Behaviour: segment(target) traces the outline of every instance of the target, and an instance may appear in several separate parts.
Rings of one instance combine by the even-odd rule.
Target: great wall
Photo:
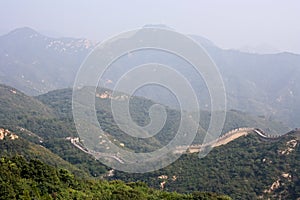
[[[270,141],[276,141],[276,140],[285,135],[270,135],[265,133],[265,132],[258,128],[252,128],[245,127],[241,128],[237,128],[226,133],[217,139],[205,144],[198,144],[187,146],[177,146],[173,153],[177,154],[188,153],[195,153],[200,152],[202,148],[203,149],[208,146],[215,147],[219,146],[224,145],[242,136],[245,136],[249,134],[255,134],[259,136],[261,140]],[[121,163],[125,163],[124,162],[117,154],[115,154],[96,152],[86,149],[81,143],[79,138],[70,138],[70,137],[66,140],[70,140],[72,144],[83,151],[96,157],[105,157],[114,159]]]
[[[271,135],[267,134],[263,131],[262,130],[257,128],[252,128],[244,127],[242,128],[237,128],[226,133],[217,139],[205,144],[200,144],[190,145],[189,147],[185,146],[179,146],[175,151],[175,153],[184,153],[186,152],[191,153],[195,153],[200,152],[202,148],[203,149],[208,146],[215,147],[219,146],[224,145],[242,136],[245,136],[251,133],[257,134],[261,139],[266,140],[275,140],[279,139],[282,135]]]
[[[271,135],[267,134],[262,130],[258,128],[252,128],[244,127],[242,128],[237,128],[228,132],[224,134],[220,137],[208,143],[202,144],[196,144],[188,146],[179,146],[172,152],[176,154],[189,153],[195,153],[199,152],[209,146],[214,148],[219,146],[224,145],[236,139],[249,134],[256,134],[261,140],[268,141],[276,141],[287,134],[281,135]],[[68,137],[65,139],[68,140],[76,147],[86,153],[94,156],[97,158],[104,157],[109,159],[113,159],[122,164],[126,162],[117,154],[105,153],[92,151],[84,147],[84,146],[80,141],[79,137],[74,138]],[[18,136],[6,129],[0,128],[0,141],[7,137],[12,140],[18,139]],[[295,131],[300,132],[299,128],[294,130]],[[300,140],[300,134],[299,137]]]

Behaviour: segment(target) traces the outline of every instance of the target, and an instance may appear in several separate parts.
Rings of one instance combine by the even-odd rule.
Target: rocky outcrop
[[[14,140],[19,138],[19,136],[9,131],[8,129],[0,128],[0,140],[8,139],[10,140]]]

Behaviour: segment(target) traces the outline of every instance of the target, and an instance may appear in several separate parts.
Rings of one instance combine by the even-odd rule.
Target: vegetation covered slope
[[[188,192],[198,190],[205,190],[222,193],[229,195],[235,199],[288,199],[296,199],[300,197],[300,151],[299,147],[300,137],[300,131],[296,130],[289,133],[277,139],[263,139],[256,134],[251,134],[239,138],[225,145],[214,148],[205,158],[199,159],[198,154],[186,154],[169,166],[163,169],[154,172],[143,174],[129,174],[121,172],[115,172],[115,176],[111,179],[117,179],[133,181],[138,180],[143,180],[151,186],[159,188],[161,183],[165,182],[164,187],[166,191]]]
[[[69,163],[73,164],[88,173],[94,176],[98,176],[106,172],[106,167],[101,164],[101,163],[73,146],[70,142],[66,140],[66,137],[77,136],[75,127],[70,119],[60,119],[54,110],[35,98],[30,97],[19,91],[11,87],[0,84],[0,128],[8,129],[11,131],[16,133],[22,139],[13,141],[2,141],[3,143],[0,147],[3,153],[18,153],[24,155],[30,148],[32,152],[39,153],[46,152],[50,153],[50,150],[55,155],[59,156]],[[49,164],[55,164],[55,160],[58,166],[61,159],[55,158],[52,163],[46,162]],[[34,153],[27,155],[34,156]],[[7,152],[3,149],[7,147]],[[46,158],[47,154],[42,157]],[[35,147],[39,150],[34,150]]]
[[[72,98],[72,89],[55,90],[35,98],[30,97],[15,89],[1,84],[0,91],[1,94],[0,99],[0,115],[1,113],[0,123],[1,127],[9,129],[20,134],[23,138],[40,145],[39,140],[43,140],[42,145],[65,160],[86,171],[93,176],[99,176],[107,169],[101,163],[73,146],[70,142],[66,140],[66,137],[78,137],[75,126],[73,122],[71,98]],[[110,100],[109,95],[105,96],[104,94],[110,94],[108,89],[101,88],[97,91],[96,100],[96,106],[98,119],[102,127],[110,136],[112,141],[118,144],[123,143],[125,147],[134,151],[142,152],[151,151],[164,145],[172,139],[178,127],[180,113],[176,110],[166,107],[168,115],[168,120],[161,132],[153,137],[145,139],[130,137],[125,133],[120,130],[114,121],[110,108]],[[227,114],[227,121],[223,130],[223,133],[242,126],[259,127],[266,131],[269,127],[271,132],[276,129],[280,133],[284,127],[281,123],[274,122],[264,118],[251,116],[239,111],[229,111]],[[155,103],[151,100],[139,97],[132,97],[130,102],[131,116],[139,125],[146,125],[149,121],[149,107]],[[204,135],[210,119],[210,113],[202,111],[200,124],[204,128],[200,128],[195,143],[198,143]],[[20,129],[22,129],[31,134],[24,134]],[[127,94],[119,93],[123,96]]]
[[[253,127],[260,128],[271,134],[280,134],[289,131],[289,128],[284,124],[271,119],[266,118],[263,116],[256,116],[236,110],[229,110],[226,114],[226,120],[223,131],[225,133],[233,129],[241,127]],[[72,88],[69,89],[55,90],[37,97],[37,99],[54,110],[60,118],[72,118]],[[107,125],[111,130],[114,122],[111,110],[111,100],[110,98],[111,90],[103,88],[99,88],[95,97],[96,99],[96,108],[99,122],[104,126]],[[148,112],[150,107],[157,102],[141,97],[135,96],[130,98],[130,112],[131,116],[136,123],[140,125],[144,125],[148,123],[150,118]],[[200,115],[200,124],[202,128],[198,131],[201,135],[207,129],[210,121],[210,112],[201,110]],[[180,118],[180,114],[178,110],[165,106],[166,109],[171,119],[170,119],[174,124],[170,123],[166,125],[173,126],[175,130],[178,125],[175,124]],[[129,95],[120,92],[119,96],[124,98]]]
[[[293,197],[298,195],[297,180],[289,177],[298,177],[297,171],[292,170],[297,169],[298,159],[295,153],[298,149],[298,144],[289,155],[277,153],[277,149],[286,147],[288,141],[284,137],[277,141],[268,144],[255,136],[252,135],[240,138],[226,145],[214,149],[206,158],[199,160],[196,154],[186,154],[176,162],[168,167],[156,172],[142,175],[132,175],[116,172],[114,179],[130,180],[135,181],[142,180],[147,182],[152,187],[160,188],[162,182],[166,181],[163,189],[181,192],[204,191],[210,191],[229,194],[238,199],[243,199],[279,195],[283,197]],[[35,148],[43,147],[72,164],[77,168],[86,172],[93,176],[102,176],[108,169],[97,160],[81,151],[71,144],[65,137],[77,137],[76,129],[72,121],[71,98],[72,90],[68,89],[53,91],[35,98],[29,97],[18,91],[12,92],[13,88],[2,86],[1,90],[4,96],[0,96],[1,102],[9,102],[1,105],[0,109],[3,116],[0,120],[2,127],[15,131],[21,138],[36,144]],[[118,142],[124,142],[126,148],[135,148],[141,146],[146,142],[132,140],[124,133],[119,130],[113,120],[109,106],[110,100],[109,95],[102,95],[109,93],[108,89],[98,89],[96,96],[96,105],[99,122],[105,127],[108,134]],[[228,111],[224,131],[243,126],[253,126],[260,125],[272,128],[282,128],[280,123],[271,121],[262,117],[254,117],[238,111]],[[155,102],[144,98],[132,97],[132,117],[137,123],[144,124],[149,120],[148,108]],[[151,142],[144,146],[144,150],[163,145],[164,140],[171,138],[168,134],[176,124],[172,124],[179,115],[178,111],[167,108],[172,120],[164,130],[162,137],[153,137]],[[12,152],[16,149],[20,149],[20,155],[24,151],[21,147],[26,147],[26,142],[14,143],[19,141],[4,141],[2,147]],[[209,120],[209,113],[203,113],[201,122],[205,129]],[[281,193],[274,189],[273,184],[278,185],[276,177],[280,177],[279,184],[283,189]],[[39,110],[38,114],[43,116],[36,117],[34,112],[25,110],[32,107]],[[26,103],[22,108],[14,106],[16,101]],[[57,163],[53,163],[42,160],[53,166],[62,166]],[[162,175],[168,175],[167,180],[157,178]],[[40,108],[45,108],[47,113],[43,114]],[[46,152],[40,149],[31,151]],[[14,156],[7,151],[5,155]],[[282,180],[286,180],[285,184],[280,184]],[[270,162],[265,161],[270,158]]]
[[[223,195],[218,195],[211,193],[201,193],[199,192],[191,194],[180,194],[173,192],[164,192],[166,191],[152,189],[148,187],[144,183],[138,182],[125,183],[121,181],[117,181],[85,180],[79,179],[67,170],[51,167],[36,159],[27,161],[21,156],[11,158],[5,157],[0,157],[0,199],[7,200],[22,199],[26,200],[33,199],[63,199],[61,200],[70,199],[101,199],[105,200],[110,199],[128,200],[155,199],[188,199],[192,200],[201,199],[210,199],[214,200],[231,199],[227,196]]]
[[[73,165],[52,152],[48,149],[41,145],[36,144],[25,139],[21,135],[23,134],[17,134],[6,129],[0,128],[0,135],[5,137],[0,137],[0,156],[7,156],[11,157],[21,155],[28,160],[37,159],[49,165],[55,166],[66,169],[77,175],[81,177],[88,177],[88,174],[83,170],[81,170],[74,165]],[[4,135],[4,134],[9,134],[5,136]]]
[[[10,124],[17,120],[19,124],[22,120],[26,121],[25,117],[37,119],[45,119],[54,117],[52,110],[47,106],[41,102],[32,97],[28,96],[21,92],[16,89],[6,85],[0,84],[0,111],[1,124],[6,124],[4,123]]]

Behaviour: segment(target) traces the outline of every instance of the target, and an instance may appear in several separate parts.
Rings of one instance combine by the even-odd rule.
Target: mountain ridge
[[[240,110],[251,113],[255,115],[263,115],[269,118],[274,118],[285,123],[294,128],[300,126],[300,122],[297,117],[300,112],[300,88],[297,84],[297,79],[300,75],[300,71],[298,67],[300,63],[300,55],[286,52],[275,54],[262,55],[245,53],[234,50],[225,50],[218,47],[208,40],[200,36],[192,36],[194,40],[202,45],[218,67],[224,82],[227,96],[227,108]],[[4,39],[13,33],[4,36],[0,36],[0,83],[5,83],[13,86],[28,94],[37,95],[56,89],[70,87],[72,86],[78,69],[84,59],[90,51],[97,45],[89,40],[70,38],[52,38],[44,36],[39,39],[27,37],[20,37],[9,40]],[[165,57],[168,59],[166,64],[178,66],[180,72],[190,80],[193,84],[201,106],[206,106],[209,110],[210,102],[209,95],[206,90],[205,82],[201,82],[188,67],[171,57]],[[174,101],[169,94],[162,93],[156,94],[156,89],[150,89],[139,93],[143,96],[166,105],[174,106]],[[147,56],[139,60],[149,61],[153,60],[164,63],[164,56],[147,52],[138,56]],[[130,63],[134,66],[136,63],[119,61],[119,67],[114,69],[123,71],[131,68]],[[112,72],[106,79],[112,82],[106,86],[112,88],[118,73]],[[25,28],[22,34],[22,29],[18,29],[18,35],[24,35],[31,36],[34,30]],[[130,59],[133,60],[134,56]]]

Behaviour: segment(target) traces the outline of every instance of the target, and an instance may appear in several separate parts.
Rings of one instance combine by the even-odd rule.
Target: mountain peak
[[[174,31],[176,30],[164,24],[147,24],[142,27],[144,28],[154,28],[165,29]]]
[[[17,37],[32,37],[43,36],[35,30],[29,27],[20,27],[22,28],[17,28],[13,30],[7,34],[8,36]]]

